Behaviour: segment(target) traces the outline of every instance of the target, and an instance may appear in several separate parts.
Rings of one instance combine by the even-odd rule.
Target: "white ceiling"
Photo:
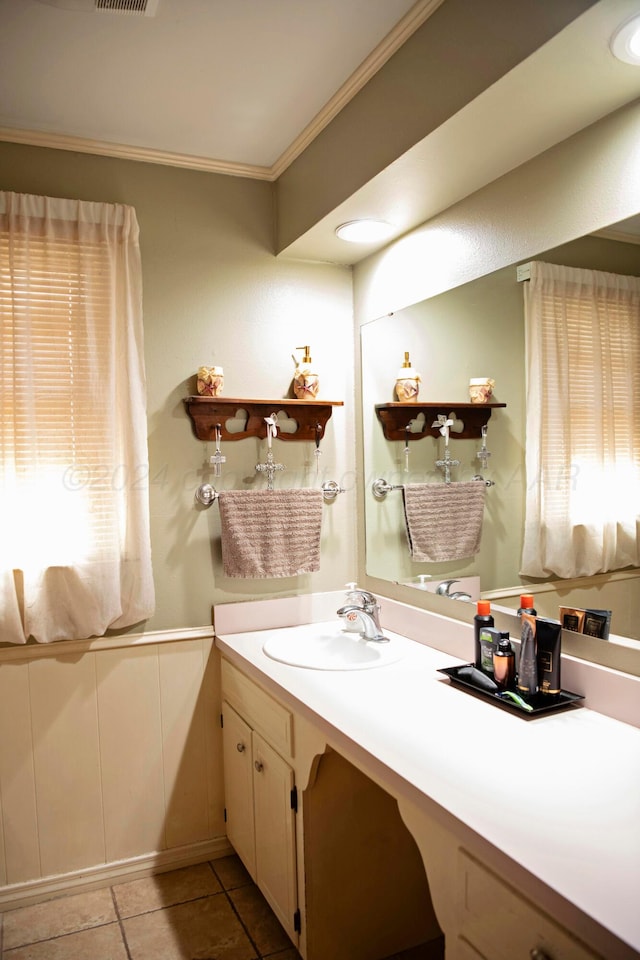
[[[100,141],[210,161],[253,167],[271,168],[366,59],[414,7],[411,15],[398,29],[400,39],[418,26],[437,2],[406,0],[159,0],[155,16],[96,11],[94,0],[0,0],[0,126]],[[388,55],[393,52],[394,33]]]
[[[443,0],[158,0],[156,16],[93,12],[94,0],[0,0],[0,138],[97,152],[274,179],[348,99]],[[614,28],[640,9],[640,0],[602,0],[307,231],[285,251],[287,255],[352,263],[371,253],[375,247],[345,244],[334,236],[334,226],[343,221],[371,214],[394,222],[396,237],[578,130],[640,96],[640,69],[615,60],[607,47]]]

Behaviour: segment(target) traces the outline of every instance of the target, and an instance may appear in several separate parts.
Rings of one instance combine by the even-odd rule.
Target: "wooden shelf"
[[[216,425],[220,428],[221,440],[232,441],[253,437],[266,438],[267,426],[264,418],[274,413],[283,413],[288,420],[296,422],[287,424],[292,430],[278,429],[277,439],[288,441],[320,441],[324,435],[325,427],[332,413],[332,406],[343,406],[343,401],[280,399],[273,400],[209,397],[199,396],[186,397],[183,401],[191,421],[194,433],[199,440],[214,441]]]
[[[387,440],[398,440],[402,442],[421,439],[427,436],[440,437],[439,427],[431,427],[440,414],[447,417],[453,412],[465,425],[461,433],[450,431],[450,439],[465,439],[480,438],[482,434],[482,427],[488,423],[493,409],[506,407],[506,403],[434,402],[407,403],[394,402],[375,405],[376,413],[382,425],[384,435]],[[422,430],[414,432],[406,428],[421,415],[425,416]]]

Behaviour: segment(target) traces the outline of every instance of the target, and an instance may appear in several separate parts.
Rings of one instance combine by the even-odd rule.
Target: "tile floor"
[[[262,960],[299,960],[299,955],[238,858],[231,856],[213,861],[84,893],[74,894],[0,914],[0,960]]]

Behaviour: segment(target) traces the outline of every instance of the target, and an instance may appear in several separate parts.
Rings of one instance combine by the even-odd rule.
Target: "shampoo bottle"
[[[480,639],[480,632],[483,627],[494,628],[494,619],[491,613],[489,601],[479,600],[477,603],[477,611],[474,617],[474,664],[478,669],[482,669],[482,651]]]

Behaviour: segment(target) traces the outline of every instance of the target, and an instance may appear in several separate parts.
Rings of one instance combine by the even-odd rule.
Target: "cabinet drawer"
[[[251,726],[259,731],[262,735],[282,756],[293,757],[293,718],[289,711],[227,661],[222,659],[222,687],[223,697],[238,710]]]
[[[487,960],[527,960],[538,951],[542,957],[548,957],[552,960],[602,960],[594,953],[512,888],[464,852],[460,851],[461,890],[460,919],[460,933]]]

